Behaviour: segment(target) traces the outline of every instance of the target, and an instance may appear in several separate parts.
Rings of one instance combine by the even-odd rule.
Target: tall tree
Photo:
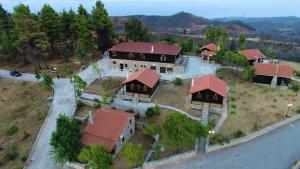
[[[227,39],[228,41],[229,35],[229,34],[227,30],[225,29],[227,28],[219,27],[211,27],[205,34],[206,39],[210,41],[211,42],[218,44],[221,48],[224,48],[224,44]]]
[[[77,158],[80,152],[81,145],[80,140],[82,135],[78,124],[75,119],[68,117],[64,115],[60,115],[58,119],[57,120],[56,129],[52,134],[52,136],[50,142],[51,147],[52,145],[52,150],[51,152],[53,156],[56,163],[63,164],[69,161],[73,161],[77,160]]]
[[[239,36],[238,50],[244,50],[246,47],[246,37],[242,32]]]
[[[11,22],[7,12],[2,6],[0,3],[0,34],[3,31],[8,32],[12,25],[11,26]]]
[[[50,5],[46,4],[42,7],[41,12],[39,18],[40,25],[41,31],[45,32],[48,38],[50,45],[51,43],[51,48],[52,52],[54,52],[54,48],[55,42],[57,42],[59,38],[59,16],[56,12]]]
[[[125,33],[128,39],[135,41],[148,41],[150,40],[150,36],[148,30],[148,28],[144,25],[142,21],[137,19],[138,18],[130,17],[125,23]]]
[[[60,28],[60,36],[62,41],[66,42],[66,47],[67,49],[72,51],[74,47],[75,41],[76,30],[75,17],[75,13],[71,8],[69,11],[63,10],[62,14],[61,14],[59,26]]]
[[[112,156],[108,153],[104,146],[100,145],[92,145],[90,148],[81,150],[80,154],[79,155],[79,160],[82,162],[87,162],[89,167],[93,168],[94,169],[109,169],[112,164],[113,160]]]
[[[208,133],[207,128],[198,122],[193,121],[187,117],[187,116],[177,112],[175,112],[169,115],[168,115],[163,125],[163,130],[164,134],[166,141],[165,139],[166,144],[177,149],[177,151],[181,148],[189,144],[194,144],[197,138],[206,137]]]
[[[5,60],[3,61],[10,62],[12,60],[12,56],[13,52],[12,53],[13,48],[12,43],[13,43],[11,39],[10,34],[6,31],[2,31],[0,39],[0,60]]]
[[[108,15],[103,3],[99,0],[97,0],[95,6],[92,11],[92,24],[93,28],[96,32],[97,35],[96,40],[97,48],[103,52],[110,48],[113,44],[113,40],[116,34],[112,21]]]

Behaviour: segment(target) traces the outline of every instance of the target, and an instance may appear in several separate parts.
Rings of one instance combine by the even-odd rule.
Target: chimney
[[[89,111],[88,114],[88,120],[90,124],[93,124],[93,118],[92,111]]]
[[[154,51],[154,46],[152,44],[151,49],[151,53],[155,52]]]

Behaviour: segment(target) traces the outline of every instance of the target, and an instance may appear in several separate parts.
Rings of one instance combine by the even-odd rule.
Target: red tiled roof
[[[201,48],[201,50],[206,48],[210,50],[211,51],[219,51],[219,47],[215,44],[213,43],[209,43],[211,44],[206,45]]]
[[[155,87],[154,86],[160,78],[160,74],[156,73],[156,72],[151,70],[147,68],[142,68],[137,72],[133,73],[129,78],[125,80],[122,84],[125,84],[134,80],[136,80],[151,88]]]
[[[287,65],[283,64],[270,64],[258,63],[254,63],[255,70],[255,74],[258,75],[270,76],[274,76],[277,75],[278,77],[282,77],[289,78],[293,77],[293,70],[292,66]]]
[[[98,109],[95,114],[93,119],[93,123],[88,123],[84,130],[83,136],[81,142],[84,145],[89,146],[95,144],[102,144],[107,147],[108,150],[111,151],[120,137],[122,133],[127,126],[131,117],[133,116],[133,114],[116,110],[112,109]]]
[[[156,43],[140,42],[124,42],[126,43],[122,43],[115,46],[108,50],[111,51],[127,52],[138,53],[147,53],[152,54],[171,55],[177,55],[180,53],[181,49],[181,47],[175,45],[161,44]]]
[[[194,84],[191,84],[190,93],[194,93],[205,90],[209,89],[210,90],[224,97],[227,97],[227,87],[226,82],[212,75],[204,75],[206,76],[199,77],[194,79],[194,82],[191,82]]]
[[[243,50],[239,51],[239,53],[244,54],[247,58],[249,60],[262,59],[267,57],[259,50],[257,49],[250,49],[248,50]]]
[[[202,53],[201,51],[201,55],[208,57],[212,57],[212,56],[216,55],[216,52],[210,51],[203,51]]]

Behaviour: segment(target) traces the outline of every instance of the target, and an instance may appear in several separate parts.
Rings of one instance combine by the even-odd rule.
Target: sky
[[[171,15],[183,11],[191,13],[198,16],[202,16],[208,18],[231,17],[263,17],[286,16],[296,16],[300,17],[300,0],[102,0],[107,10],[111,16],[118,16],[142,14],[145,15]],[[13,12],[13,7],[21,3],[27,4],[33,12],[38,12],[43,4],[45,3],[49,4],[58,11],[71,8],[76,9],[79,4],[83,4],[86,9],[91,10],[96,0],[0,0],[0,2],[4,8],[10,12]]]

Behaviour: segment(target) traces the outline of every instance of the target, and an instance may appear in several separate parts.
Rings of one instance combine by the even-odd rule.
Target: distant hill
[[[223,22],[224,24],[229,22],[233,22],[239,21],[244,23],[256,29],[256,30],[260,35],[261,38],[283,41],[288,42],[295,42],[300,43],[300,18],[296,17],[272,17],[268,18],[264,17],[260,18],[235,17],[230,17],[228,18],[220,18],[214,19],[214,21]]]
[[[143,21],[148,28],[153,32],[163,32],[183,34],[196,35],[200,35],[207,31],[208,28],[213,25],[217,25],[226,27],[231,33],[236,33],[240,32],[253,33],[255,29],[248,25],[240,21],[232,21],[224,23],[219,21],[211,20],[201,17],[196,16],[185,12],[181,12],[170,16],[152,16],[138,15],[130,16],[112,17],[118,31],[123,33],[124,29],[124,22],[130,17],[135,17]]]

